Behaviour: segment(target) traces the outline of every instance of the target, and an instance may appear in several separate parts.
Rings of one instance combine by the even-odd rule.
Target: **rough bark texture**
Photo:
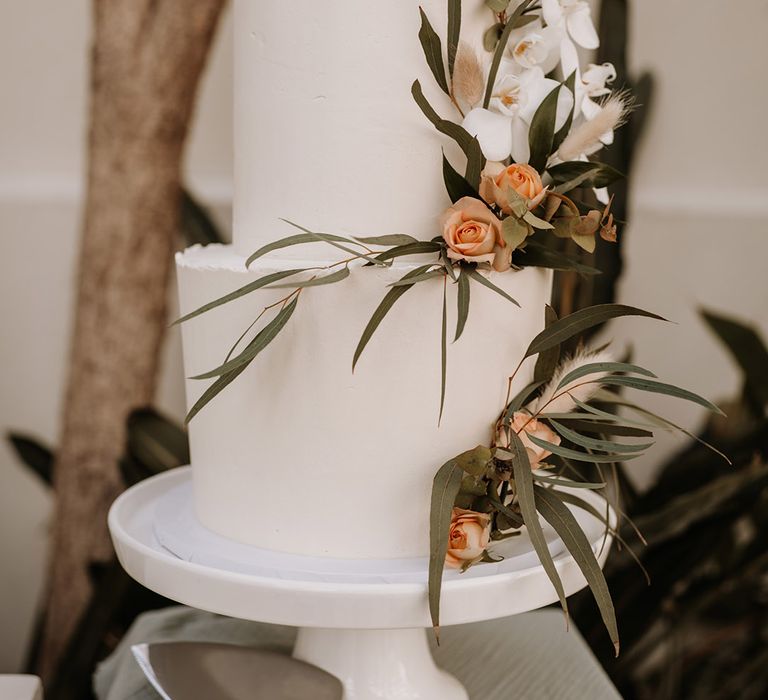
[[[155,392],[159,352],[166,323],[166,302],[171,256],[179,224],[180,164],[196,90],[224,0],[93,0],[94,27],[87,192],[81,248],[77,308],[60,449],[54,471],[55,509],[50,585],[40,672],[49,679],[92,590],[87,572],[91,561],[106,561],[113,555],[105,522],[108,507],[121,488],[117,462],[123,448],[126,417],[132,409],[151,403]]]

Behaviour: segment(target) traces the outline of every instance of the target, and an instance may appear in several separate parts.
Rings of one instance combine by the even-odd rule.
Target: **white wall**
[[[618,323],[612,332],[620,342],[633,343],[638,361],[656,369],[659,374],[716,397],[737,387],[737,374],[693,314],[699,304],[741,313],[768,331],[766,260],[768,253],[768,170],[763,166],[768,152],[768,137],[762,123],[768,107],[768,91],[761,72],[768,63],[768,47],[762,33],[768,22],[767,0],[739,0],[738,10],[715,0],[636,0],[633,62],[654,71],[658,84],[655,109],[636,173],[634,222],[626,243],[630,265],[620,291],[623,301],[655,310],[678,322],[664,329],[643,321]],[[24,429],[52,444],[56,441],[70,325],[82,183],[90,3],[86,0],[29,0],[23,3],[4,3],[0,13],[0,282],[0,316],[3,326],[0,360],[0,430]],[[43,578],[48,499],[45,489],[16,462],[5,444],[0,444],[0,673],[19,668]],[[229,26],[225,22],[206,78],[186,168],[193,189],[225,210],[231,193],[231,52]],[[164,374],[157,405],[173,415],[181,416],[181,375],[178,338],[171,335],[164,354]],[[677,406],[666,413],[692,427],[700,417],[696,411]],[[673,448],[665,441],[659,453]]]

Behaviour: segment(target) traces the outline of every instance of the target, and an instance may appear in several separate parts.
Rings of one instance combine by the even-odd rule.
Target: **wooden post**
[[[106,510],[121,488],[117,462],[124,446],[126,418],[132,409],[152,403],[155,394],[159,352],[167,323],[166,302],[172,252],[179,225],[180,164],[200,78],[224,0],[93,0],[94,21],[87,190],[81,246],[77,306],[60,446],[54,470],[55,518],[53,525],[49,593],[40,666],[43,677],[49,680],[92,590],[87,572],[91,561],[106,561],[113,555],[106,526]]]

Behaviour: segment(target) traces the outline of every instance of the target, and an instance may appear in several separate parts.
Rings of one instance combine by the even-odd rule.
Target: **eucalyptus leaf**
[[[560,362],[561,349],[559,345],[555,345],[549,349],[539,354],[535,367],[534,374],[534,382],[544,383],[550,380],[553,376]],[[549,327],[558,320],[558,316],[554,308],[549,305],[545,305],[545,328]]]
[[[562,343],[588,329],[616,318],[631,316],[645,317],[665,321],[662,317],[647,311],[633,307],[619,304],[604,304],[586,308],[573,313],[557,321],[533,339],[524,357],[529,357]]]
[[[391,287],[412,286],[418,283],[445,276],[445,270],[442,266],[438,269],[432,270],[416,277],[397,281],[387,286]]]
[[[286,284],[276,284],[269,287],[270,289],[287,288],[305,288],[321,286],[333,284],[344,280],[348,278],[350,274],[350,269],[346,266],[335,272],[312,279]]]
[[[600,380],[601,385],[609,385],[626,387],[652,393],[656,393],[686,400],[690,402],[695,403],[719,415],[725,415],[719,407],[703,397],[688,390],[673,385],[651,380],[634,377],[624,376],[610,376]]]
[[[419,33],[419,38],[429,67],[439,86],[446,94],[450,94],[443,59],[441,40],[433,28],[426,14],[422,8],[419,8],[421,16],[421,27]]]
[[[473,477],[482,477],[486,472],[488,465],[492,458],[492,451],[486,446],[480,445],[473,449],[465,452],[455,458],[455,462],[461,467],[464,472]]]
[[[420,241],[415,243],[409,243],[405,245],[396,246],[375,256],[375,260],[379,262],[385,262],[396,258],[405,256],[423,254],[439,252],[444,244],[431,241]]]
[[[430,557],[428,578],[429,582],[429,604],[432,622],[437,635],[440,625],[440,603],[443,572],[448,548],[452,513],[455,501],[460,489],[464,473],[455,461],[451,460],[441,467],[434,478],[432,489],[430,515]]]
[[[353,372],[363,351],[384,318],[391,309],[395,302],[414,285],[394,287],[387,293],[382,301],[375,311],[364,330],[361,338],[355,351],[353,361]],[[423,274],[433,266],[431,265],[426,265],[415,269],[404,276],[401,281],[410,280]]]
[[[653,437],[653,433],[648,430],[636,427],[622,425],[618,423],[612,423],[604,420],[582,419],[566,419],[565,427],[578,432],[620,437]],[[547,419],[552,420],[553,416],[546,416]]]
[[[634,364],[617,362],[598,362],[596,363],[589,363],[578,367],[563,377],[558,385],[557,389],[561,389],[574,381],[583,377],[597,374],[614,373],[620,372],[625,373],[633,373],[648,377],[657,378],[653,372]]]
[[[525,222],[537,229],[542,230],[551,230],[555,227],[550,223],[540,218],[529,211],[524,214],[523,219]]]
[[[211,384],[188,412],[185,418],[185,425],[189,423],[205,406],[231,383],[248,367],[248,363],[244,363],[232,371],[219,377],[216,381]]]
[[[567,459],[575,461],[597,464],[628,461],[642,455],[636,454],[625,455],[611,454],[594,454],[582,452],[570,449],[539,438],[534,435],[529,433],[526,437],[536,445],[545,449],[554,454]]]
[[[419,240],[409,235],[401,234],[389,234],[385,235],[368,237],[355,237],[354,240],[367,245],[388,246],[399,246],[417,242]]]
[[[546,170],[556,186],[558,192],[567,192],[580,186],[605,187],[623,178],[623,174],[609,165],[602,163],[582,161],[570,161],[552,166]]]
[[[375,259],[365,254],[348,247],[339,242],[339,236],[311,231],[298,224],[286,219],[281,219],[287,224],[302,231],[309,236],[313,237],[319,241],[325,242],[356,257],[364,259],[372,264],[379,264]],[[357,245],[361,245],[350,239],[342,239],[345,241]],[[253,258],[252,255],[247,264],[250,264]]]
[[[248,364],[262,351],[269,345],[285,326],[297,307],[298,295],[283,308],[275,316],[254,338],[246,347],[241,354],[230,360],[213,370],[193,377],[191,379],[200,380],[207,379],[228,374],[242,366]]]
[[[654,443],[630,444],[626,444],[584,436],[572,429],[550,418],[549,422],[562,437],[571,442],[579,446],[594,450],[605,452],[612,452],[618,454],[627,454],[643,452],[653,446]]]
[[[458,279],[457,308],[457,324],[454,342],[458,341],[464,331],[468,317],[470,305],[470,285],[468,271],[462,267]]]
[[[618,656],[620,647],[619,636],[614,607],[606,581],[592,547],[573,514],[553,492],[537,486],[534,490],[536,508],[558,534],[583,573],[598,606],[601,616]]]
[[[462,5],[461,0],[448,0],[447,49],[448,55],[449,75],[453,78],[455,62],[460,40],[462,16]]]
[[[447,284],[444,284],[443,290],[442,305],[441,330],[441,385],[440,404],[438,422],[438,426],[441,423],[444,409],[446,393],[447,377]]]
[[[467,182],[474,191],[479,191],[482,172],[486,164],[486,160],[483,153],[477,137],[474,137],[466,152],[467,160],[467,165],[465,173],[465,178]]]
[[[500,40],[504,30],[504,26],[500,23],[496,23],[485,32],[483,38],[483,45],[486,51],[490,53],[494,52]]]
[[[600,275],[601,271],[593,267],[584,264],[579,261],[529,238],[524,249],[517,252],[521,256],[515,260],[522,267],[537,267],[562,271],[573,271],[583,275]]]
[[[564,612],[568,615],[568,605],[563,585],[549,549],[538,515],[536,506],[535,489],[530,461],[526,449],[518,435],[512,431],[509,449],[516,456],[512,460],[515,484],[519,506],[533,546],[543,567],[556,591]]]
[[[514,216],[509,216],[502,221],[502,236],[507,246],[513,251],[518,249],[527,239],[530,232],[530,229],[528,224]]]
[[[510,402],[507,406],[505,414],[505,419],[507,422],[511,421],[513,415],[529,402],[537,390],[546,383],[546,380],[535,380],[523,388]]]
[[[469,156],[473,147],[472,144],[475,139],[461,126],[443,118],[433,109],[424,95],[420,84],[417,79],[412,86],[412,95],[426,117],[435,127],[438,131],[451,138],[459,145],[464,153]]]
[[[322,242],[328,242],[326,239],[332,240],[339,243],[351,243],[355,242],[345,237],[329,234],[325,234],[325,239],[320,237],[314,233],[304,233],[286,237],[268,244],[260,248],[249,257],[246,262],[246,267],[248,267],[256,260],[273,251],[297,245]]]
[[[307,271],[305,267],[298,269],[292,269],[270,274],[260,278],[242,287],[235,291],[206,304],[194,311],[183,316],[174,322],[174,325],[180,324],[207,312],[222,305],[233,301],[250,293],[291,276]]]
[[[606,483],[595,483],[576,481],[542,474],[534,472],[533,477],[534,481],[546,484],[559,486],[565,488],[570,488],[588,490],[600,490],[606,488]]]
[[[490,280],[475,269],[470,269],[467,273],[471,278],[473,280],[498,294],[516,306],[520,307],[520,304],[505,291],[491,282]]]
[[[507,8],[511,0],[485,0],[485,5],[492,11],[497,14],[504,12]]]

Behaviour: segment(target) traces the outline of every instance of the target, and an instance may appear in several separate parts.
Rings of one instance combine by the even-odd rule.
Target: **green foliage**
[[[420,8],[421,21],[422,23],[419,33],[419,37],[426,59],[428,65],[436,81],[440,87],[446,94],[451,94],[446,78],[445,66],[443,61],[442,46],[440,38],[435,31],[429,21],[423,9]]]

